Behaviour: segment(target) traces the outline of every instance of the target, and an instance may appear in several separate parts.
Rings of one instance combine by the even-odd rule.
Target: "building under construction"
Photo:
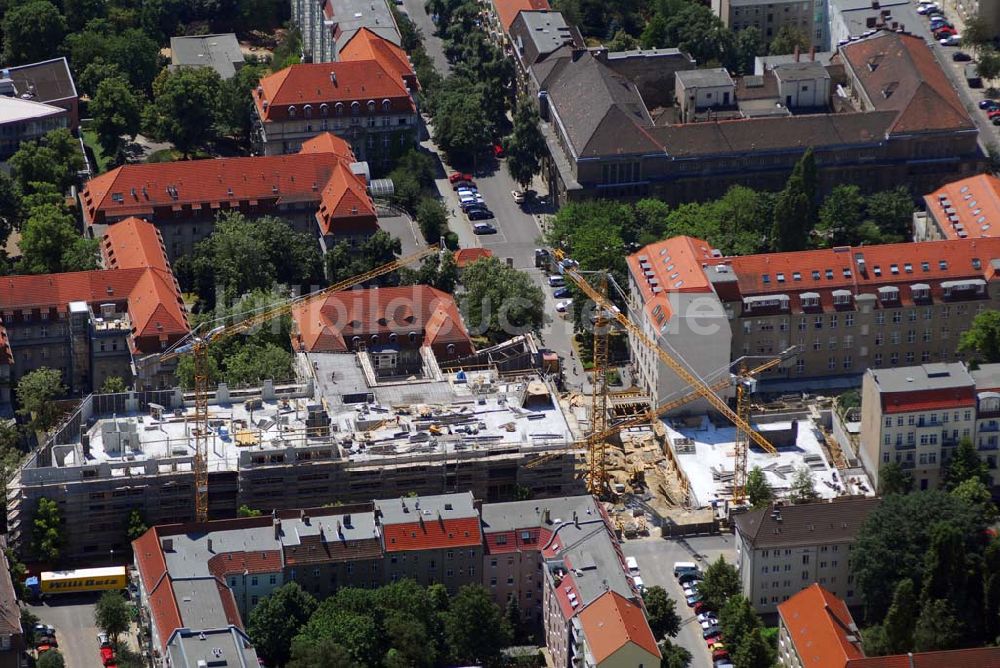
[[[481,353],[480,363],[444,370],[427,354],[421,371],[404,379],[376,375],[368,352],[300,355],[300,382],[235,391],[221,384],[210,398],[207,463],[209,516],[213,519],[234,517],[241,506],[263,511],[367,501],[373,498],[471,491],[476,498],[491,501],[510,500],[526,493],[538,497],[580,494],[584,483],[576,476],[579,431],[572,413],[563,411],[540,352],[529,335]],[[193,397],[175,390],[89,396],[43,447],[29,458],[8,486],[8,524],[11,542],[29,559],[32,518],[41,498],[56,500],[64,520],[64,558],[81,564],[119,559],[128,548],[127,527],[131,510],[139,510],[146,525],[186,522],[195,519]],[[553,451],[561,453],[529,468],[525,464]]]

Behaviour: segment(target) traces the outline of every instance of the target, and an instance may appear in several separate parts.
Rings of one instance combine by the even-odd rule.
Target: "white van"
[[[641,577],[636,575],[632,577],[636,588],[640,594],[645,594],[645,588],[644,583]]]
[[[673,571],[676,578],[677,577],[688,572],[700,571],[699,567],[694,562],[675,562]]]
[[[629,572],[635,574],[639,572],[639,566],[635,557],[630,556],[626,558],[626,565]]]
[[[563,276],[559,275],[552,275],[548,277],[548,283],[550,287],[560,287],[565,285],[565,280]]]

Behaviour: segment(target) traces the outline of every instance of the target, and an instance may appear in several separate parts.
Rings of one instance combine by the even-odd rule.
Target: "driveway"
[[[695,561],[704,570],[710,562],[716,560],[720,555],[730,562],[735,560],[734,537],[728,533],[718,536],[704,536],[692,537],[684,541],[654,537],[626,541],[622,545],[622,551],[627,556],[636,557],[642,579],[646,587],[657,585],[663,587],[669,596],[676,601],[676,610],[681,618],[681,630],[672,641],[688,650],[692,656],[691,668],[706,668],[712,666],[712,660],[701,634],[701,628],[691,608],[686,605],[682,589],[673,575],[673,564],[678,561]]]
[[[435,36],[436,27],[432,21],[430,16],[425,10],[423,0],[403,0],[402,6],[396,7],[408,16],[423,36],[425,50],[439,73],[446,77],[450,70],[450,66],[444,53],[442,41]]]
[[[100,665],[99,648],[96,637],[98,632],[94,620],[94,608],[100,594],[80,594],[49,597],[41,604],[27,606],[42,622],[55,627],[59,649],[65,660],[66,668],[90,668]]]

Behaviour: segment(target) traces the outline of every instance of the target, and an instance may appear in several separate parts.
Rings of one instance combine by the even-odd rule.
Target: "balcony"
[[[995,451],[1000,449],[1000,445],[996,443],[990,443],[982,443],[978,444],[977,449],[979,451]]]
[[[901,469],[906,470],[915,469],[915,462],[911,461],[902,461],[898,463]]]
[[[978,431],[981,432],[990,433],[994,433],[1000,431],[1000,423],[995,421],[991,421],[978,425]]]
[[[913,443],[899,443],[895,444],[894,449],[897,451],[915,450],[916,446],[915,442]]]

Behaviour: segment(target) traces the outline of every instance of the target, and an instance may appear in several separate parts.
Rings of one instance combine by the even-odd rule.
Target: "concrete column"
[[[139,403],[137,398],[135,392],[130,391],[127,396],[125,404],[126,406],[126,411],[131,412],[137,412]]]
[[[273,380],[264,380],[262,387],[262,399],[265,401],[273,401],[276,397]]]
[[[230,401],[229,391],[226,383],[219,383],[217,387],[216,399],[216,403],[219,405],[228,404]]]

